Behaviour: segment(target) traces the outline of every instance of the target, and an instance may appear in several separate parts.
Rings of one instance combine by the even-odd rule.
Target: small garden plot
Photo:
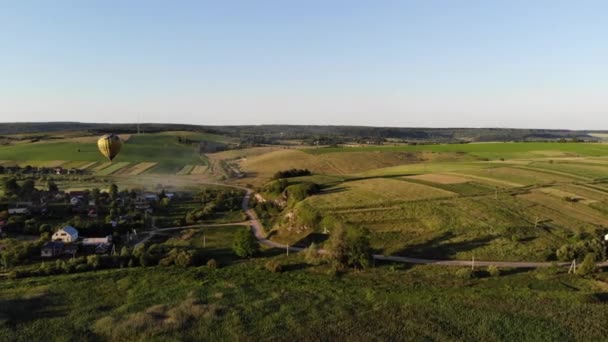
[[[320,208],[358,208],[378,206],[388,206],[405,201],[420,200],[443,197],[448,197],[455,196],[455,193],[424,185],[391,179],[380,178],[355,181],[342,183],[330,189],[326,193],[309,198],[312,204]]]
[[[444,184],[456,184],[465,183],[469,181],[468,179],[454,175],[442,174],[420,174],[422,175],[409,176],[405,178],[415,179],[429,182],[433,183]]]
[[[518,197],[547,208],[559,214],[567,215],[572,220],[573,219],[595,225],[608,225],[608,217],[600,212],[587,205],[580,203],[567,201],[544,193],[540,191],[532,191],[534,192],[516,196]]]
[[[190,174],[195,175],[201,175],[206,173],[208,169],[208,166],[206,165],[197,165],[191,170]]]
[[[498,180],[503,182],[507,182],[524,186],[539,184],[543,184],[559,182],[571,182],[574,180],[568,177],[539,171],[526,170],[517,168],[507,167],[499,167],[497,168],[489,168],[484,170],[468,171],[462,173],[464,173],[485,178]]]
[[[84,165],[90,164],[90,162],[84,161],[69,161],[64,164],[60,165],[65,169],[79,169]]]
[[[112,163],[110,162],[104,162],[106,163],[102,163],[92,168],[92,171],[96,172],[101,171],[101,170],[106,168],[112,165]]]
[[[62,166],[68,162],[64,160],[53,160],[51,161],[45,161],[43,164],[44,167],[46,167],[50,168]]]
[[[127,174],[130,175],[137,175],[141,174],[155,166],[158,163],[150,162],[144,162],[136,165],[127,170]]]
[[[194,166],[192,165],[185,165],[182,169],[177,172],[177,175],[188,175],[193,170]]]
[[[97,162],[89,162],[85,164],[84,164],[79,167],[80,170],[84,170],[88,169],[97,164]]]
[[[575,193],[565,191],[555,188],[541,188],[540,191],[546,194],[552,195],[561,199],[562,199],[589,205],[597,202],[597,200],[593,200],[582,196]]]
[[[99,175],[109,175],[114,173],[123,168],[128,166],[131,163],[127,162],[121,162],[113,164],[112,165],[97,172],[96,174]]]
[[[608,177],[608,165],[604,166],[597,165],[565,163],[534,163],[532,166],[536,168],[540,168],[562,172],[584,177],[596,179]]]

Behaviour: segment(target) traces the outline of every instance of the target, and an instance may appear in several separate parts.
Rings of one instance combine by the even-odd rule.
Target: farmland
[[[146,163],[126,173],[150,173],[173,174],[178,172],[186,165],[206,165],[206,159],[198,153],[196,147],[177,143],[177,137],[187,137],[194,140],[226,141],[227,138],[211,134],[199,134],[188,132],[163,132],[129,136],[128,140],[124,142],[121,152],[114,161],[116,165],[122,165],[122,167],[107,164],[97,149],[95,137],[76,138],[71,135],[61,139],[43,140],[36,142],[13,144],[0,148],[0,158],[6,166],[10,165],[56,167],[90,169],[101,175],[109,175],[130,164],[133,168],[138,163]]]
[[[321,217],[331,217],[345,223],[369,228],[373,246],[379,253],[438,258],[468,259],[475,257],[490,260],[556,260],[555,251],[561,246],[576,240],[578,236],[599,236],[608,226],[607,206],[608,190],[603,182],[608,176],[608,145],[593,143],[477,143],[472,144],[350,147],[275,151],[249,158],[240,163],[241,169],[255,178],[240,180],[255,184],[270,176],[270,171],[306,167],[313,171],[313,176],[290,179],[290,183],[313,182],[323,185],[323,191],[304,200],[302,204],[318,210]],[[307,240],[306,235],[322,233],[323,228],[293,227],[295,221],[280,218],[275,221],[273,232],[276,239],[291,244]],[[298,214],[298,206],[287,211],[285,215]],[[408,158],[392,159],[400,154]],[[377,162],[385,156],[385,163]]]
[[[243,148],[200,155],[194,146],[178,142],[177,138],[232,143],[234,138],[204,133],[166,132],[132,135],[112,164],[99,157],[92,137],[69,134],[63,139],[17,143],[0,148],[0,166],[60,167],[86,171],[80,175],[46,175],[36,179],[35,186],[43,190],[52,179],[61,191],[100,189],[107,192],[113,182],[123,189],[179,192],[193,195],[204,189],[220,189],[217,182],[250,187],[269,202],[287,200],[268,217],[263,218],[269,239],[301,247],[316,240],[322,248],[330,248],[331,222],[368,229],[370,247],[374,253],[428,259],[510,261],[558,261],[556,250],[565,245],[602,236],[608,226],[608,155],[603,154],[607,145],[592,143],[482,143],[478,144],[307,148],[292,145]],[[331,262],[310,263],[300,254],[285,255],[281,250],[264,248],[252,258],[239,258],[233,250],[234,235],[245,228],[232,224],[246,220],[238,194],[231,209],[201,216],[196,227],[156,233],[144,246],[150,251],[196,252],[202,260],[187,268],[158,261],[158,266],[128,265],[69,274],[32,275],[19,279],[3,278],[0,293],[0,340],[64,339],[93,340],[241,339],[262,338],[284,340],[286,330],[304,340],[351,336],[393,339],[516,339],[600,340],[607,332],[603,322],[607,279],[604,272],[585,279],[553,267],[531,271],[503,269],[499,276],[490,276],[489,269],[477,267],[470,277],[461,277],[462,268],[384,264],[380,261],[364,271],[337,271]],[[201,207],[201,201],[188,195],[154,214],[157,229],[186,224]],[[278,171],[307,168],[312,174],[285,178],[284,189],[272,195],[266,187]],[[319,189],[299,199],[289,198],[295,186],[315,183]],[[40,261],[19,266],[18,270],[38,272]],[[271,272],[266,265],[270,262],[281,264],[282,272]],[[29,174],[16,172],[20,184],[24,183]],[[572,319],[572,312],[584,315],[585,319]],[[212,258],[220,268],[205,266]],[[243,174],[231,178],[231,169]],[[103,256],[110,261],[124,257]]]

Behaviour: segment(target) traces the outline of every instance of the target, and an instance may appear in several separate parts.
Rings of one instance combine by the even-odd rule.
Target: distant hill
[[[271,125],[211,126],[176,124],[147,123],[138,125],[141,132],[157,132],[171,130],[188,131],[221,134],[239,138],[243,140],[261,144],[272,143],[278,140],[300,139],[298,140],[321,141],[326,144],[337,143],[342,143],[346,141],[377,142],[393,139],[417,142],[477,142],[500,141],[536,141],[568,139],[575,139],[589,141],[597,141],[601,139],[596,136],[590,135],[591,131],[536,129],[488,128],[407,128],[385,127],[346,126],[286,125]],[[118,124],[67,122],[36,122],[34,123],[0,123],[0,135],[23,133],[56,132],[61,131],[86,131],[94,133],[112,132],[117,133],[136,133],[138,128],[136,124]],[[608,131],[593,131],[593,133],[608,133]]]

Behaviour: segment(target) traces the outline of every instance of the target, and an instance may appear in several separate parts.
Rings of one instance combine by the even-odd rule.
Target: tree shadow
[[[433,259],[448,259],[459,253],[470,251],[486,245],[496,237],[489,235],[465,241],[451,242],[447,242],[455,236],[452,232],[447,232],[422,244],[407,247],[397,252],[396,255]]]
[[[334,188],[330,188],[322,190],[322,192],[318,193],[317,196],[322,195],[320,196],[329,194],[338,193],[344,192],[348,190],[348,187],[332,187]]]
[[[314,232],[309,234],[303,238],[294,243],[293,246],[298,247],[306,248],[308,247],[313,243],[314,243],[318,245],[328,240],[329,236],[328,234],[316,233],[315,234]]]
[[[310,265],[306,263],[302,262],[298,262],[296,263],[288,264],[286,265],[282,265],[282,271],[285,272],[289,272],[293,271],[302,270],[308,268]]]
[[[55,300],[58,296],[47,293],[37,295],[27,298],[21,298],[0,300],[0,317],[6,318],[6,324],[13,326],[37,320],[39,319],[60,317],[65,315],[65,310],[61,309],[61,305],[58,305],[59,300]]]

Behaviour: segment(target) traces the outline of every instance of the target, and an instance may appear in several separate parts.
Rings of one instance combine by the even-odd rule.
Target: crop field
[[[116,172],[116,174],[123,175],[128,175],[135,176],[143,173],[149,169],[157,165],[157,163],[151,162],[141,162],[143,163],[138,163],[129,167],[125,168],[123,168],[120,170]]]
[[[534,158],[551,157],[571,157],[578,156],[599,157],[608,155],[608,144],[598,143],[557,143],[527,142],[525,143],[488,143],[454,144],[421,145],[405,146],[382,146],[360,147],[320,148],[315,148],[303,150],[307,153],[316,155],[323,154],[328,154],[340,152],[368,152],[372,151],[385,152],[448,152],[469,154],[480,158],[497,159],[503,158],[508,159]]]
[[[110,175],[128,166],[131,163],[125,162],[116,162],[111,165],[96,172],[96,175],[107,176],[105,175]]]
[[[194,167],[194,165],[185,165],[181,170],[177,172],[177,175],[185,175],[190,174]]]
[[[570,162],[544,163],[539,162],[531,164],[531,166],[537,168],[550,170],[554,171],[558,171],[567,174],[571,174],[576,176],[585,177],[589,179],[597,179],[608,178],[608,164],[603,165],[601,164],[579,163],[577,164]]]

